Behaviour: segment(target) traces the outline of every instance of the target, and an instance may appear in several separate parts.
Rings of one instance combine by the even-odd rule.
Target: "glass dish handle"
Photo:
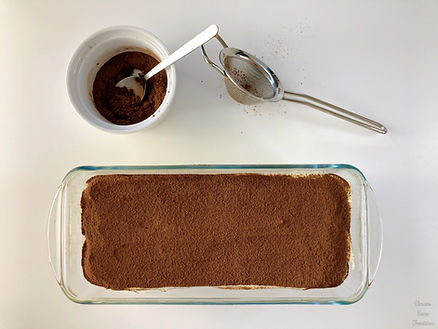
[[[58,189],[55,195],[50,211],[47,230],[48,245],[49,261],[55,276],[55,277],[59,284],[61,283],[61,209],[61,205],[62,197],[61,199],[62,184]]]
[[[383,227],[381,218],[378,210],[375,193],[372,189],[368,183],[366,186],[367,205],[368,245],[368,285],[371,285],[374,279],[380,263],[382,253],[383,237]]]

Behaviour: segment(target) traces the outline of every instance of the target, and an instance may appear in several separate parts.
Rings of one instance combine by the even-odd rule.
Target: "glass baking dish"
[[[154,166],[110,166],[100,167],[84,166],[73,169],[66,175],[58,189],[51,208],[48,226],[49,259],[59,285],[68,298],[78,303],[133,304],[237,304],[268,303],[286,304],[290,303],[301,304],[351,304],[361,299],[372,282],[380,261],[382,246],[382,225],[378,212],[374,194],[364,175],[354,166],[342,164],[317,164],[313,165],[210,165]],[[259,289],[224,289],[217,287],[200,287],[153,289],[136,291],[122,290],[110,290],[92,284],[85,279],[81,265],[82,249],[84,238],[81,232],[81,211],[80,200],[87,180],[96,175],[119,174],[224,174],[247,173],[294,175],[325,174],[335,174],[346,180],[351,188],[351,224],[350,228],[351,244],[351,252],[348,275],[341,285],[331,288],[318,288],[306,289],[274,287]]]

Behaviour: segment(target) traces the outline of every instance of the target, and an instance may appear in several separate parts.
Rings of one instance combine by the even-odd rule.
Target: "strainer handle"
[[[342,119],[358,125],[363,127],[383,134],[387,133],[387,128],[381,124],[365,117],[324,101],[308,95],[296,93],[288,91],[284,91],[283,101],[285,100],[303,104],[314,108],[321,111],[335,116]]]
[[[201,48],[205,62],[210,65],[215,69],[221,74],[224,76],[225,76],[225,72],[223,68],[213,62],[208,56],[204,47],[204,45],[202,45]],[[224,48],[228,48],[228,46],[225,42],[219,35],[220,34],[216,34],[216,38],[221,44]]]

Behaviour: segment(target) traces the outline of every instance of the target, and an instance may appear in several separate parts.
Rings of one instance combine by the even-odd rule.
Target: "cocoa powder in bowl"
[[[122,88],[116,87],[117,82],[131,75],[134,69],[138,69],[146,74],[150,70],[160,62],[151,55],[138,51],[129,51],[117,55],[113,57],[104,64],[97,73],[93,85],[93,98],[96,108],[102,116],[111,122],[120,125],[131,125],[142,121],[154,114],[161,104],[166,94],[167,86],[167,76],[165,70],[160,72],[147,81],[147,91],[144,99],[140,102],[139,97],[135,95],[133,91],[126,88]]]

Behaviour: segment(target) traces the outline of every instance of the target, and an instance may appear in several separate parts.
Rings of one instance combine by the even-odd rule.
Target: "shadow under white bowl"
[[[140,51],[152,55],[159,60],[166,58],[169,54],[167,49],[161,41],[151,33],[138,27],[128,26],[115,26],[98,31],[82,42],[73,55],[68,67],[67,76],[67,87],[69,96],[72,104],[81,117],[94,126],[103,130],[116,133],[125,133],[134,132],[153,125],[163,118],[168,109],[174,97],[176,84],[176,74],[174,65],[165,69],[167,76],[167,87],[166,94],[161,104],[154,114],[142,121],[131,125],[120,125],[110,122],[99,113],[95,106],[92,93],[94,80],[99,69],[111,58],[121,53],[129,51]]]

